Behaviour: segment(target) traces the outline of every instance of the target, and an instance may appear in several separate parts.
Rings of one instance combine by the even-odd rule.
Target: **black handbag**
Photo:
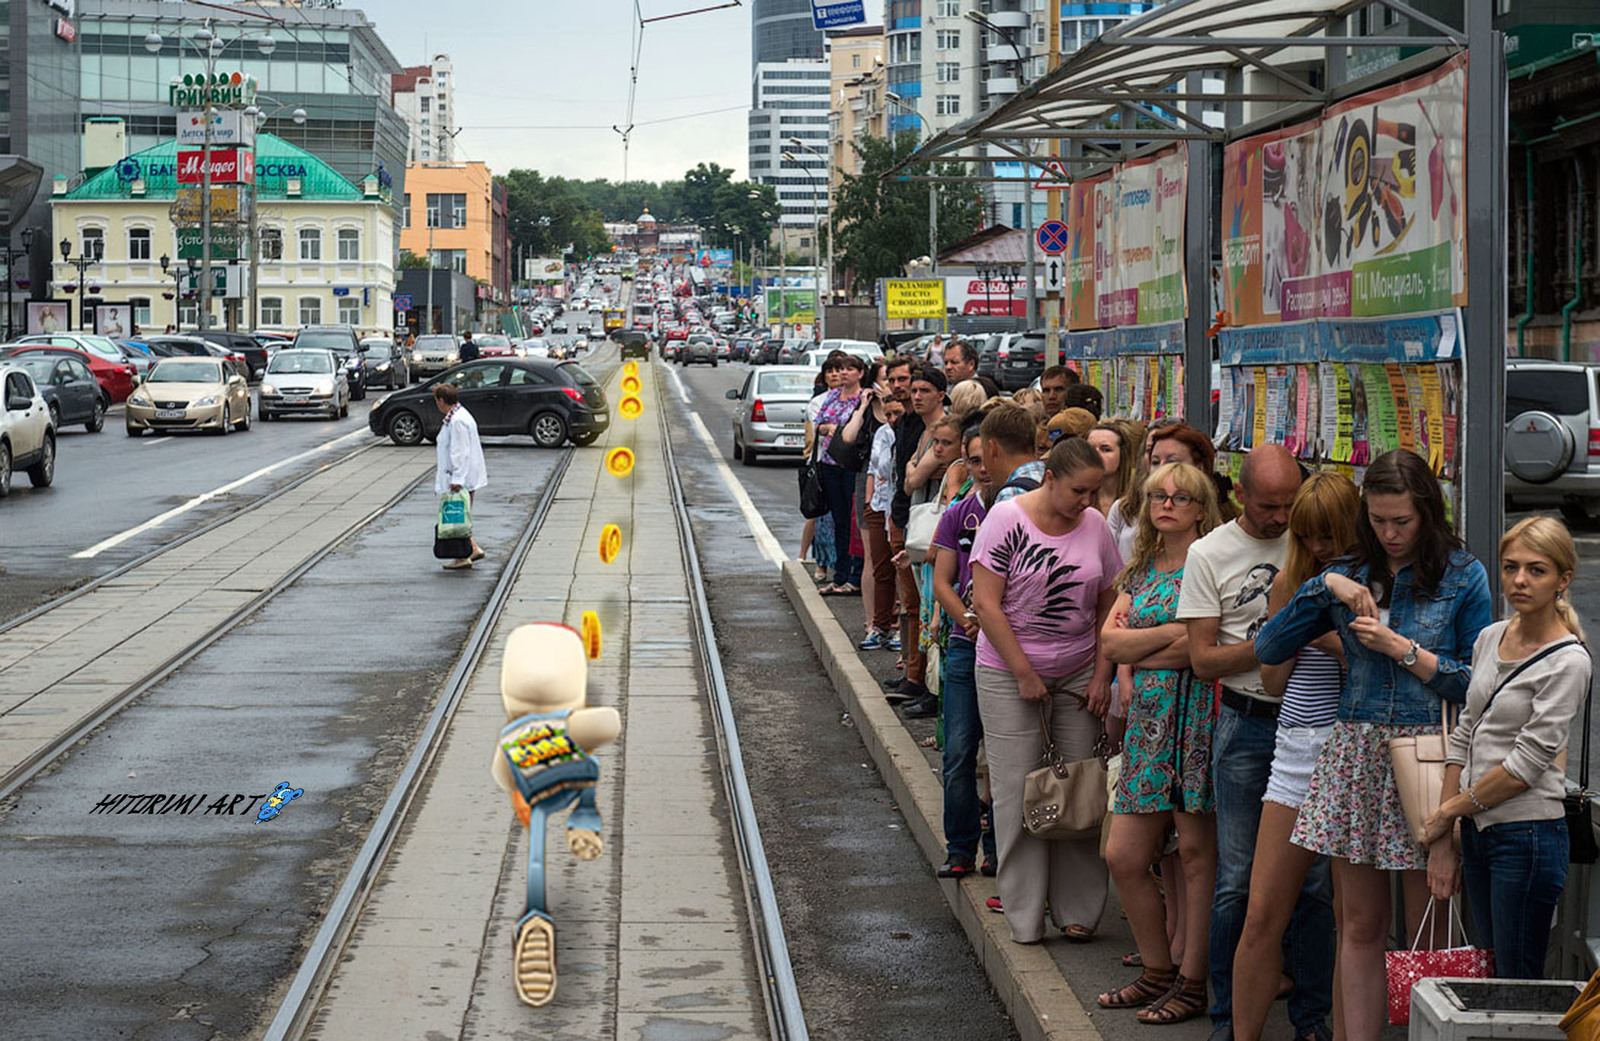
[[[473,554],[471,537],[446,539],[439,536],[436,524],[433,554],[437,559],[452,560],[467,559]]]
[[[798,473],[800,508],[803,517],[810,519],[822,517],[831,510],[821,482],[817,451],[813,452],[803,463]],[[817,436],[816,445],[820,447],[820,436]]]
[[[1570,863],[1591,865],[1600,860],[1600,846],[1597,846],[1591,817],[1589,782],[1590,734],[1592,703],[1593,677],[1591,672],[1590,688],[1585,701],[1582,736],[1582,756],[1579,772],[1579,789],[1566,794],[1563,801],[1569,839]]]

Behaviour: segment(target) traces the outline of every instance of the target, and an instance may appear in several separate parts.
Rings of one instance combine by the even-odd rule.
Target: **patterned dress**
[[[1133,673],[1133,691],[1124,743],[1123,765],[1112,808],[1114,813],[1153,813],[1177,809],[1189,813],[1214,812],[1211,764],[1212,739],[1216,721],[1212,684],[1196,678],[1190,670],[1136,669]],[[1129,620],[1131,628],[1149,628],[1174,622],[1184,569],[1161,573],[1152,564],[1146,574],[1133,582]]]

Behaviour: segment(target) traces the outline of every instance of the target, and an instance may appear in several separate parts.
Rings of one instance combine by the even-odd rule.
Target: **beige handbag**
[[[1437,734],[1428,733],[1387,739],[1387,748],[1410,835],[1417,845],[1424,846],[1424,823],[1439,808],[1448,747],[1448,740],[1452,727],[1449,714],[1450,703],[1441,700],[1442,731]]]
[[[1098,839],[1107,810],[1108,750],[1103,733],[1092,758],[1068,763],[1054,747],[1044,701],[1040,701],[1038,709],[1043,740],[1045,765],[1027,774],[1024,785],[1024,829],[1033,837],[1046,840],[1069,840]]]

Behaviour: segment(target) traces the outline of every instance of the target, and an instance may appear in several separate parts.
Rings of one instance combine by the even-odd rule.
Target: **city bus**
[[[620,308],[608,308],[603,311],[604,329],[608,333],[625,327],[625,312]]]

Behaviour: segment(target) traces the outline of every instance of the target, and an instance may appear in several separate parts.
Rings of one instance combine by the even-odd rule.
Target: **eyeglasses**
[[[1156,491],[1151,494],[1151,502],[1156,503],[1167,504],[1180,508],[1189,506],[1195,501],[1192,496],[1181,492],[1172,494]]]

